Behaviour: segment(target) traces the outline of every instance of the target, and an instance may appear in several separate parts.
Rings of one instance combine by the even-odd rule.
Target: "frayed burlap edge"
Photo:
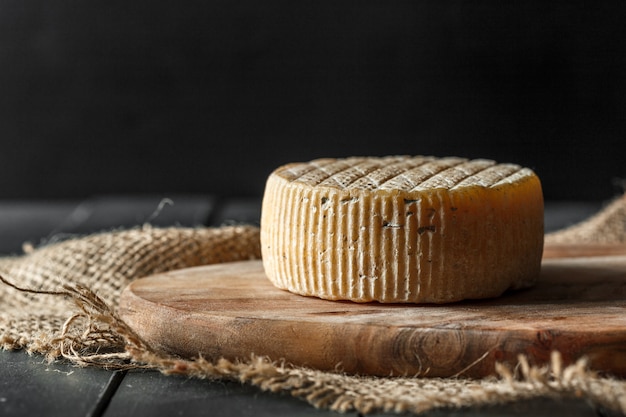
[[[0,342],[5,349],[22,349],[46,355],[51,360],[62,358],[80,366],[93,366],[111,369],[153,369],[166,374],[176,374],[199,378],[228,379],[250,384],[271,392],[282,392],[307,401],[314,406],[341,412],[357,411],[361,413],[384,412],[406,412],[419,413],[441,407],[464,407],[500,404],[540,397],[563,398],[582,398],[594,405],[626,414],[626,381],[597,374],[588,368],[584,358],[564,368],[559,352],[554,352],[549,365],[542,367],[530,366],[526,358],[520,356],[518,365],[514,370],[497,364],[493,377],[477,380],[458,378],[416,378],[404,377],[390,378],[362,377],[308,369],[253,356],[246,360],[234,361],[223,359],[213,361],[203,358],[183,359],[155,351],[118,317],[115,311],[115,300],[104,300],[90,287],[70,280],[54,289],[33,289],[2,278],[5,285],[18,292],[28,294],[33,297],[49,297],[68,300],[74,305],[72,312],[58,322],[58,331],[35,340],[27,338],[17,339],[0,334]],[[605,224],[624,225],[622,217],[626,218],[626,200],[622,198],[591,219],[573,228],[578,237],[583,230],[586,243],[594,240],[593,230],[606,232]],[[242,239],[236,232],[227,240],[220,241],[221,246],[232,247],[232,239]],[[245,230],[247,239],[256,239],[257,230],[250,228]],[[611,233],[626,235],[625,230],[611,225]],[[237,257],[256,257],[244,250]],[[227,257],[209,261],[231,260]],[[154,233],[159,231],[149,228],[147,232]],[[197,264],[208,263],[203,258]],[[604,217],[604,222],[595,219]]]
[[[54,358],[60,356],[58,345],[52,342],[62,334],[65,339],[81,340],[85,348],[96,347],[100,352],[117,348],[115,335],[103,327],[99,333],[93,332],[87,337],[77,330],[85,320],[85,314],[74,316],[76,309],[71,297],[63,290],[64,286],[82,286],[97,294],[107,305],[116,306],[122,291],[132,280],[162,272],[215,263],[260,258],[259,228],[245,225],[214,228],[158,228],[146,226],[125,230],[118,230],[72,238],[35,249],[29,247],[24,255],[0,258],[0,274],[15,285],[0,285],[0,345],[5,349],[24,349],[30,353],[40,353]]]
[[[587,244],[626,244],[626,194],[611,201],[601,210],[597,213],[589,218],[581,222],[570,226],[564,229],[547,234],[545,240],[546,244],[572,243]]]

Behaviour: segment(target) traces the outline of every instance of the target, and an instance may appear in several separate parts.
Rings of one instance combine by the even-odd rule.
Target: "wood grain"
[[[544,246],[543,257],[545,259],[550,258],[585,257],[608,256],[626,255],[626,244],[600,244],[596,243],[590,244],[570,244],[572,243],[562,244],[551,243]]]
[[[539,283],[532,289],[507,293],[497,299],[464,302],[447,305],[415,305],[339,302],[299,296],[274,288],[264,275],[261,261],[248,261],[187,269],[137,280],[123,292],[119,311],[124,320],[155,348],[187,357],[204,357],[248,358],[252,353],[273,359],[324,370],[341,370],[352,374],[449,376],[458,375],[480,377],[493,374],[495,362],[516,363],[518,354],[526,354],[535,365],[545,363],[553,350],[561,351],[566,364],[587,356],[593,369],[626,377],[626,256],[544,259]]]

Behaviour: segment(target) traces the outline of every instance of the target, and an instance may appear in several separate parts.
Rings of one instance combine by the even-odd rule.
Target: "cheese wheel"
[[[453,157],[439,158],[427,156],[390,156],[386,157],[354,157],[343,159],[323,159],[285,165],[272,172],[267,181],[261,213],[261,245],[265,273],[275,286],[299,294],[333,300],[349,300],[357,302],[410,303],[442,303],[499,296],[508,289],[518,289],[533,285],[539,275],[543,244],[543,199],[540,181],[532,170],[513,164],[501,164],[485,159],[471,160]]]

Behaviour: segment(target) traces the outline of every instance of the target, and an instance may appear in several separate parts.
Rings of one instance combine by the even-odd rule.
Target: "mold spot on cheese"
[[[424,226],[418,227],[417,231],[419,235],[420,235],[426,232],[432,232],[432,233],[436,232],[436,226],[434,225],[427,225],[429,226]]]

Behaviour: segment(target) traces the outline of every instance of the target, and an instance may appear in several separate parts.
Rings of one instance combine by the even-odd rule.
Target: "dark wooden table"
[[[66,363],[48,363],[41,356],[30,356],[21,351],[0,351],[0,416],[234,416],[330,416],[339,414],[324,410],[317,410],[306,403],[288,396],[263,392],[253,387],[231,382],[219,382],[164,375],[149,371],[109,371],[91,368],[79,368]],[[62,236],[100,231],[113,228],[129,227],[148,222],[158,226],[179,225],[183,226],[218,225],[234,222],[244,222],[259,225],[260,203],[258,199],[193,196],[106,196],[80,201],[0,201],[0,255],[19,254],[24,241],[37,245]],[[581,400],[561,401],[538,399],[505,406],[496,406],[458,410],[438,410],[425,414],[429,416],[562,416],[576,417],[606,415],[606,411],[593,408]],[[553,230],[582,219],[599,209],[600,203],[564,202],[546,204],[546,230]],[[164,200],[161,210],[155,211]]]

